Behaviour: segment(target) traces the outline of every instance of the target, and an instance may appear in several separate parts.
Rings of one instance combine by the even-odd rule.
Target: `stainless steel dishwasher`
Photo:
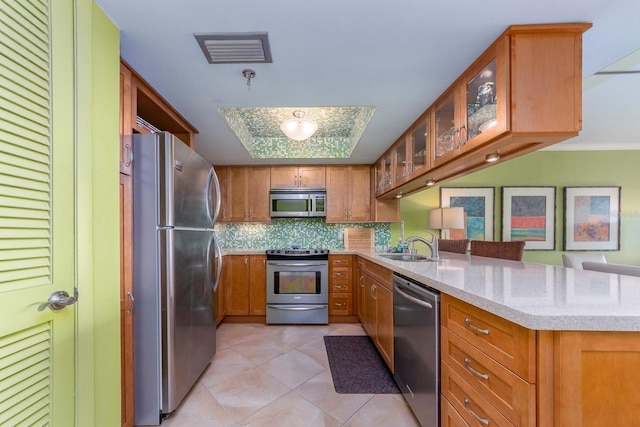
[[[423,427],[440,426],[440,388],[439,303],[440,297],[438,291],[394,273],[393,282],[394,358],[394,376],[395,380],[418,420]]]

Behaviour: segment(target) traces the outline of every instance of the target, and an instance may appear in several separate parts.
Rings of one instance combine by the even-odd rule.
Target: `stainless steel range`
[[[275,249],[266,251],[267,265],[267,309],[266,320],[267,324],[328,324],[328,261],[329,249]]]

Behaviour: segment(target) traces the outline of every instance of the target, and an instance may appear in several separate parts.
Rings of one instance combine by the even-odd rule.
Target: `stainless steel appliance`
[[[439,293],[419,283],[394,273],[393,281],[394,351],[394,378],[414,413],[422,426],[440,426],[440,377],[439,362],[440,358],[439,335]]]
[[[325,202],[326,198],[326,190],[322,189],[274,189],[270,191],[270,216],[273,218],[322,217],[326,216]]]
[[[219,207],[220,191],[216,175],[210,164],[170,133],[134,135],[135,166],[133,172],[133,233],[134,289],[136,301],[134,328],[135,425],[159,425],[164,417],[174,411],[203,371],[216,351],[216,329],[212,293],[219,280],[221,265],[221,253],[213,229]]]
[[[266,320],[267,324],[328,324],[328,260],[329,250],[323,249],[278,249],[280,250],[266,250],[267,266],[267,307]]]

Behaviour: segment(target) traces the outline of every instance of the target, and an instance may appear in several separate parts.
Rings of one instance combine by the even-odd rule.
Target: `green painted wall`
[[[78,280],[80,291],[77,318],[77,403],[76,426],[120,426],[120,312],[119,219],[119,31],[93,0],[77,0],[75,4],[76,46],[77,127],[77,187],[79,204],[76,208],[78,221]]]
[[[556,251],[526,251],[524,257],[525,261],[562,265],[561,257],[563,241],[563,186],[621,186],[621,222],[620,251],[607,251],[605,254],[609,262],[640,265],[640,187],[639,178],[640,151],[542,151],[529,154],[488,168],[443,184],[443,187],[495,187],[495,240],[501,240],[501,186],[556,186]],[[426,236],[424,232],[428,227],[427,215],[429,210],[439,206],[439,186],[406,197],[401,200],[401,217],[405,224],[405,237],[416,234]],[[395,223],[392,227],[392,242],[396,242],[399,236],[400,225]]]
[[[93,8],[92,65],[92,104],[93,176],[92,191],[93,195],[94,265],[94,323],[95,340],[94,399],[95,405],[94,426],[120,425],[121,388],[120,373],[120,266],[119,187],[119,115],[120,61],[119,30],[95,3]]]

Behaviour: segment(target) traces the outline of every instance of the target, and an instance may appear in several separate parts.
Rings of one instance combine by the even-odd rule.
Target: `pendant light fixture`
[[[318,130],[318,124],[315,122],[304,118],[305,112],[298,110],[293,113],[294,118],[284,121],[280,126],[281,129],[288,138],[298,141],[302,141],[311,137]]]

